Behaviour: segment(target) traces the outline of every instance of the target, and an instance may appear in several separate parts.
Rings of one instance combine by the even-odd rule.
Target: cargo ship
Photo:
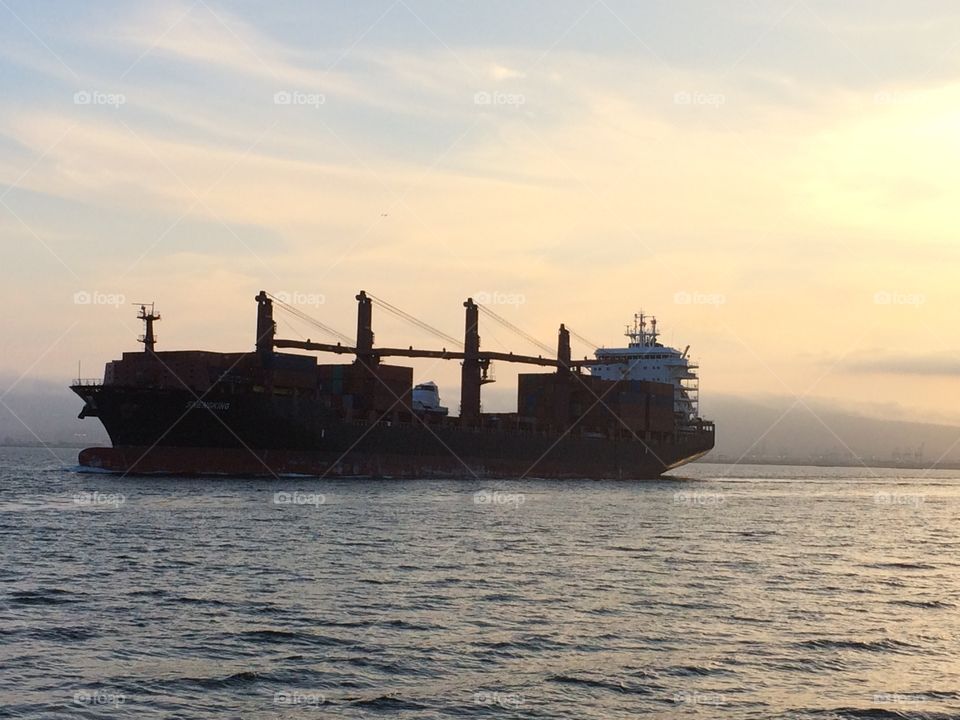
[[[596,349],[592,358],[572,359],[570,329],[560,324],[555,352],[527,355],[480,349],[480,313],[520,330],[485,306],[466,299],[463,341],[445,334],[363,291],[356,296],[358,311],[355,341],[315,320],[277,296],[261,291],[256,297],[257,311],[255,345],[249,352],[163,351],[156,349],[155,323],[161,319],[150,304],[141,305],[138,317],[144,322],[143,348],[106,364],[103,379],[75,381],[70,387],[84,402],[79,417],[100,419],[113,446],[82,449],[78,462],[83,469],[129,474],[407,478],[552,478],[649,479],[705,455],[714,446],[715,426],[698,415],[697,368],[684,353],[660,343],[655,319],[635,314],[626,347]],[[372,318],[375,304],[441,336],[450,346],[439,350],[375,346]],[[413,368],[386,362],[399,357],[459,361],[461,369],[459,415],[453,415],[442,405],[438,386],[430,381],[413,384]],[[516,412],[484,412],[481,388],[493,380],[494,361],[537,366],[547,371],[518,374]],[[340,339],[336,343],[278,338],[274,309],[286,310]],[[315,353],[353,356],[345,363],[319,363]]]

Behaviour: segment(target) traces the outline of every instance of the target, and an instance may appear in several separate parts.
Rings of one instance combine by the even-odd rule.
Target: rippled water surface
[[[0,449],[0,717],[277,718],[281,717],[540,718],[943,718],[960,716],[960,478],[958,473],[697,464],[657,482],[570,482],[359,481],[124,478],[71,472],[76,451]]]

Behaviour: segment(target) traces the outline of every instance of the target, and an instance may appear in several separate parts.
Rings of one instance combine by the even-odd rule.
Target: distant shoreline
[[[7,448],[49,448],[72,449],[82,449],[88,447],[109,447],[108,443],[100,442],[63,442],[59,441],[39,442],[34,441],[30,442],[25,441],[21,442],[7,442],[0,443],[0,449]]]
[[[708,456],[695,461],[699,463],[706,463],[730,465],[762,465],[779,466],[857,468],[914,470],[960,470],[960,462],[954,461],[930,464],[887,461],[873,459],[868,461],[817,460],[794,458],[746,458],[738,460],[727,458],[719,459]]]
[[[817,460],[794,458],[745,458],[740,460],[728,458],[713,458],[708,455],[694,462],[701,464],[706,463],[729,465],[761,465],[778,466],[856,468],[916,470],[960,470],[960,461],[941,462],[936,464],[908,463],[898,463],[893,461],[873,460],[863,462],[832,460]],[[108,443],[88,442],[8,442],[0,443],[0,448],[37,448],[82,449],[88,447],[110,447]]]

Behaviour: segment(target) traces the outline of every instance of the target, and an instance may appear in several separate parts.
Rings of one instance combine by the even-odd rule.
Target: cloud
[[[167,61],[175,59],[201,67],[221,69],[246,76],[267,79],[279,85],[289,85],[305,90],[323,84],[327,91],[356,96],[358,90],[340,73],[302,51],[296,51],[275,42],[255,30],[253,23],[219,9],[215,11],[203,3],[190,6],[171,4],[152,5],[146,14],[128,22],[118,35],[110,35],[113,42],[119,37],[122,43],[141,51],[138,59],[125,71],[124,75],[137,73],[141,64],[151,64],[151,54]]]
[[[882,357],[851,360],[842,364],[843,369],[852,373],[864,373],[907,376],[952,377],[960,377],[960,353],[949,355],[945,354],[902,356],[886,356]]]
[[[490,68],[489,73],[492,78],[497,81],[526,78],[526,73],[500,64],[495,64]]]
[[[803,352],[816,345],[836,353],[868,346],[922,348],[952,321],[958,172],[957,115],[960,87],[915,70],[940,44],[895,35],[899,18],[886,17],[852,48],[915,58],[895,73],[853,79],[850,53],[802,6],[771,28],[788,7],[759,6],[751,17],[717,6],[697,14],[644,11],[642,4],[612,6],[665,61],[660,63],[601,4],[563,37],[573,17],[519,5],[511,22],[491,13],[483,31],[445,7],[423,15],[441,43],[399,5],[367,34],[380,12],[293,7],[259,16],[258,11],[157,4],[118,7],[67,35],[42,18],[27,18],[81,77],[77,80],[29,36],[0,48],[13,72],[0,76],[8,102],[0,110],[0,182],[19,184],[5,200],[91,287],[159,301],[167,313],[163,347],[247,347],[252,295],[261,288],[325,294],[320,316],[334,326],[350,326],[353,294],[362,286],[445,329],[462,325],[462,298],[478,289],[523,295],[530,301],[510,317],[551,343],[559,320],[606,345],[618,344],[620,324],[641,307],[659,314],[669,341],[700,356],[707,392],[817,387],[842,398],[873,397],[878,372],[901,375],[896,393],[936,409],[943,399],[925,378],[957,374],[948,357],[913,365],[892,356],[834,376]],[[62,375],[65,357],[96,365],[132,343],[137,324],[125,313],[61,304],[78,286],[14,216],[0,212],[12,259],[4,293],[30,301],[3,328],[16,342],[0,367],[27,368],[75,317],[83,323],[37,371]],[[79,88],[126,94],[123,108],[76,107],[70,99]],[[930,301],[909,310],[872,301],[880,288],[921,291]],[[274,104],[280,90],[325,93],[317,107]],[[677,292],[724,295],[723,307],[675,304]],[[817,10],[829,26],[857,30],[859,14]],[[403,343],[409,335],[378,318],[384,338]],[[513,349],[517,343],[490,328],[483,342]]]

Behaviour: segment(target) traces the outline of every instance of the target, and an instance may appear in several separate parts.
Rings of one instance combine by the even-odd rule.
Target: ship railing
[[[518,435],[529,437],[552,437],[556,434],[547,428],[531,426],[527,423],[519,422],[498,424],[486,422],[478,425],[461,425],[457,422],[457,418],[449,418],[454,422],[448,423],[440,423],[430,426],[439,428],[448,427],[455,427],[464,432],[479,434],[490,433],[508,430]],[[388,426],[393,424],[391,419],[382,419],[377,421],[360,418],[353,418],[349,423],[356,427],[368,428],[373,425]],[[422,421],[418,419],[400,420],[399,425],[418,428],[423,426]]]
[[[702,432],[715,432],[715,425],[713,421],[708,420],[696,419],[696,420],[683,424],[677,428],[679,433],[694,434]]]
[[[103,385],[103,378],[77,378],[72,381],[71,386],[98,386]]]

